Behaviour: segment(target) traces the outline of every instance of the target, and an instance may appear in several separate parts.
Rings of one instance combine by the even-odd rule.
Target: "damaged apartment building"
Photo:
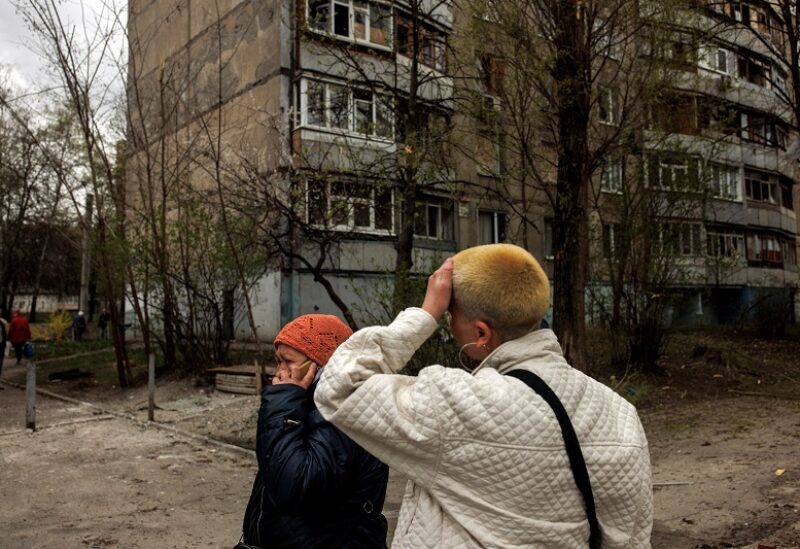
[[[389,294],[405,200],[415,200],[413,255],[417,272],[432,271],[443,258],[471,245],[507,241],[526,246],[552,275],[552,220],[546,200],[504,180],[507,158],[498,126],[483,123],[481,111],[502,119],[497,61],[487,56],[467,64],[474,78],[463,78],[465,64],[452,60],[459,19],[452,2],[357,0],[203,0],[129,0],[130,53],[129,100],[154,112],[132,114],[132,118],[151,116],[166,99],[177,106],[171,123],[177,136],[172,153],[191,135],[215,128],[228,158],[245,158],[262,174],[272,174],[292,208],[293,247],[253,291],[253,308],[260,338],[270,339],[287,319],[309,312],[341,314],[330,294],[331,288],[363,324],[386,315],[377,303]],[[675,88],[684,113],[663,123],[693,153],[677,158],[652,152],[647,160],[651,183],[665,186],[702,165],[711,175],[715,204],[702,219],[681,223],[675,255],[696,262],[703,281],[686,288],[687,302],[673,313],[673,322],[729,322],[767,292],[792,303],[798,280],[795,163],[785,152],[794,139],[790,114],[779,109],[773,95],[787,92],[787,76],[772,58],[775,52],[752,38],[752,33],[733,30],[706,43],[696,40],[696,32],[676,33],[676,51],[689,46],[699,53],[680,69],[693,75]],[[767,3],[744,12],[746,3],[703,12],[706,19],[737,17],[767,34],[780,22]],[[623,167],[607,161],[595,176],[597,191],[611,195],[621,192]],[[318,262],[320,246],[303,236],[304,225],[333,234],[324,261]],[[141,151],[165,136],[154,131],[130,157],[128,179],[133,185],[142,178],[131,166],[141,165]],[[615,225],[610,221],[599,228],[598,254],[613,254]],[[612,94],[598,105],[597,119],[613,124],[617,105]],[[458,99],[464,88],[482,104],[478,115]],[[721,137],[715,116],[740,127]],[[177,83],[168,99],[158,85],[168,78]],[[529,202],[527,221],[518,217],[520,200]],[[713,159],[702,143],[714,141]],[[201,171],[188,168],[187,173],[201,181]],[[599,271],[592,285],[605,284]],[[235,332],[247,336],[247,328],[242,324]],[[725,271],[714,268],[724,257]]]

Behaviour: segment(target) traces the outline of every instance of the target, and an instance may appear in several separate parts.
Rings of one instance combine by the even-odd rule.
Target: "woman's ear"
[[[494,334],[493,329],[485,322],[480,320],[474,321],[474,326],[477,336],[475,342],[477,347],[481,349],[485,349],[489,350],[489,346]]]

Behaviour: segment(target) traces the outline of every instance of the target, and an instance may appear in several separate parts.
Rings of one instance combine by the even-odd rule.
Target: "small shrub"
[[[36,324],[31,324],[30,328],[31,330],[31,341],[36,342],[40,342],[49,341],[51,338],[50,327],[46,325]]]
[[[63,341],[68,331],[72,325],[72,319],[69,313],[63,309],[52,314],[49,321],[48,326],[50,330],[52,338],[57,342]]]

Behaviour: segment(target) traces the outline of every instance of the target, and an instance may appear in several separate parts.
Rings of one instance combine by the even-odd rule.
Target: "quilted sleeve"
[[[435,380],[431,375],[410,376],[392,375],[409,361],[416,350],[436,330],[437,322],[423,309],[411,308],[400,313],[393,323],[384,327],[372,327],[360,330],[337,349],[324,369],[315,394],[317,407],[325,418],[333,423],[360,445],[382,461],[419,482],[431,481],[435,475],[435,466],[441,445],[439,429]],[[425,370],[444,370],[440,367]]]

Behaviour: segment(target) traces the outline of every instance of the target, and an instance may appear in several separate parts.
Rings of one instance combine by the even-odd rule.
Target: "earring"
[[[459,350],[458,356],[458,360],[460,367],[466,371],[471,373],[474,368],[470,368],[466,365],[464,363],[462,356],[462,354],[467,347],[471,345],[477,345],[474,341],[463,345]]]
[[[483,343],[482,348],[487,351],[491,351],[490,347],[486,344],[484,344]]]

